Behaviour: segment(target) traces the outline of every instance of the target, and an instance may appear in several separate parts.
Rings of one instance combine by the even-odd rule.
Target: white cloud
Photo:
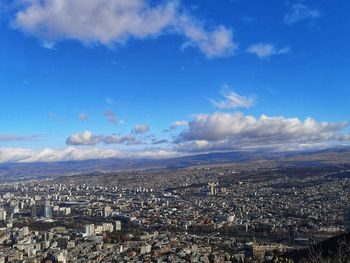
[[[325,147],[350,141],[350,135],[343,131],[349,124],[345,122],[318,122],[311,118],[300,120],[296,118],[276,117],[270,117],[263,115],[259,118],[241,113],[219,113],[196,115],[193,120],[189,121],[184,129],[168,147],[162,148],[128,148],[124,151],[113,149],[103,149],[92,147],[73,147],[78,145],[93,146],[100,144],[108,145],[115,144],[131,145],[140,143],[133,134],[121,135],[96,135],[89,131],[73,134],[67,138],[67,149],[53,149],[47,148],[38,150],[19,148],[0,148],[0,163],[19,162],[47,162],[115,158],[168,158],[178,156],[182,156],[186,153],[195,153],[219,151],[262,149],[279,150],[286,151]],[[1,135],[0,140],[6,141],[22,140],[22,136],[7,136]],[[157,140],[155,136],[149,135],[150,144],[166,144],[168,140]],[[176,124],[186,124],[182,122]]]
[[[183,143],[180,143],[175,146],[175,149],[180,152],[203,152],[211,150],[213,150],[213,143],[210,142],[206,140],[196,140],[192,141]]]
[[[222,26],[217,27],[211,31],[207,31],[202,27],[195,23],[187,17],[182,17],[178,27],[183,33],[187,37],[188,41],[183,44],[181,48],[183,50],[189,47],[196,46],[205,54],[210,58],[213,57],[222,57],[230,55],[238,48],[238,44],[233,42],[233,35],[232,31]]]
[[[141,142],[135,138],[136,137],[130,134],[121,136],[119,136],[114,134],[106,136],[107,135],[96,135],[92,133],[93,132],[87,130],[81,133],[77,133],[72,135],[67,138],[66,143],[68,145],[94,145],[102,143],[105,144],[123,144],[130,145],[141,144]]]
[[[270,57],[274,55],[279,55],[286,54],[290,52],[290,48],[288,47],[281,48],[279,49],[270,44],[265,44],[259,43],[257,44],[253,44],[248,47],[246,51],[249,53],[253,54],[262,59],[265,59]]]
[[[188,148],[198,149],[200,148],[221,150],[235,149],[243,147],[253,147],[294,144],[310,144],[350,140],[350,136],[340,132],[349,124],[345,122],[330,123],[324,122],[320,123],[309,117],[303,121],[296,118],[276,117],[270,117],[263,115],[259,118],[239,113],[215,113],[210,115],[201,114],[197,115],[195,119],[189,122],[189,128],[184,130],[175,140],[179,147],[192,146]]]
[[[147,158],[158,159],[169,158],[179,156],[179,153],[175,151],[169,150],[160,149],[156,150],[148,150],[142,151],[136,154],[136,156],[140,158],[140,157]]]
[[[67,138],[66,143],[69,145],[94,145],[101,142],[101,140],[100,136],[98,136],[94,135],[91,131],[85,131],[81,133],[77,133],[72,135]]]
[[[44,48],[51,50],[56,50],[55,46],[55,42],[49,41],[44,41],[42,44]]]
[[[222,92],[221,92],[224,98],[223,100],[210,100],[214,106],[220,109],[225,109],[244,108],[249,108],[253,106],[254,104],[254,99],[255,98],[242,96],[238,94],[233,91],[231,91],[227,85],[224,85]]]
[[[37,150],[28,149],[24,148],[0,148],[0,163],[22,163],[45,162],[74,161],[98,159],[119,158],[152,158],[157,159],[173,157],[179,155],[176,152],[168,150],[149,150],[134,152],[123,152],[116,150],[112,149],[84,148],[68,147],[64,149],[54,149],[48,148]]]
[[[133,133],[138,134],[143,134],[149,131],[150,130],[150,126],[146,124],[138,124],[137,126],[136,124],[133,130]]]
[[[183,127],[188,125],[188,121],[182,120],[178,121],[176,121],[171,124],[169,128],[171,130],[173,130],[179,127]]]
[[[13,27],[40,38],[47,43],[52,43],[65,39],[73,39],[88,44],[95,43],[105,45],[123,44],[131,38],[138,39],[143,39],[151,37],[156,37],[164,33],[181,35],[185,37],[187,46],[196,46],[208,57],[216,57],[228,55],[237,48],[237,44],[233,41],[231,30],[221,26],[216,26],[210,30],[206,29],[201,22],[187,14],[177,1],[168,0],[157,4],[151,4],[145,0],[63,0],[22,0],[23,4],[21,9],[16,14],[12,23]]]
[[[61,150],[56,150],[48,148],[43,149],[39,150],[26,149],[22,148],[0,148],[0,163],[21,162],[25,163],[38,162],[47,162],[66,161],[79,160],[96,159],[115,158],[123,156],[122,153],[116,150],[106,149],[102,149],[92,148],[86,149],[71,147]]]
[[[289,25],[292,25],[297,23],[303,20],[312,19],[310,20],[315,19],[320,17],[321,16],[320,11],[316,8],[311,8],[307,6],[300,2],[299,2],[290,6],[290,10],[289,11],[284,17],[284,22]]]

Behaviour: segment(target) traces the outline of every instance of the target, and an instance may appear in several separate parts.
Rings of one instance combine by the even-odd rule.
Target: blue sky
[[[331,1],[283,1],[223,0],[219,2],[198,0],[192,1],[98,0],[86,1],[78,0],[12,1],[0,0],[0,162],[42,161],[115,157],[164,157],[202,152],[258,148],[280,149],[285,150],[328,146],[335,144],[347,144],[350,138],[348,125],[349,113],[350,52],[349,19],[350,4],[347,0]],[[177,121],[181,126],[168,128]]]

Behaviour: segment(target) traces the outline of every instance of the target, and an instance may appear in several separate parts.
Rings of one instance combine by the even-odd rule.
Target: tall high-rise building
[[[24,236],[28,236],[29,234],[29,227],[28,226],[24,226],[22,229],[22,235]]]
[[[109,206],[105,206],[103,210],[103,215],[104,217],[108,217],[111,216],[113,211],[111,207]]]
[[[46,201],[45,204],[44,208],[43,215],[45,218],[51,218],[52,216],[52,208],[50,202],[51,201]]]
[[[7,214],[5,209],[0,209],[0,221],[6,221]]]
[[[38,207],[36,206],[32,206],[31,209],[31,216],[33,217],[37,217],[38,215]]]
[[[217,194],[217,184],[215,183],[208,183],[209,189],[209,195],[213,195]]]
[[[120,231],[122,227],[121,222],[122,221],[115,221],[115,229],[116,231]]]
[[[95,233],[95,225],[93,224],[89,224],[85,226],[85,236],[93,236]]]

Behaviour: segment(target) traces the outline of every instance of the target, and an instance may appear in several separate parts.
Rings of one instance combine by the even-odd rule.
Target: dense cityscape
[[[274,262],[285,253],[305,248],[330,237],[344,233],[344,210],[350,201],[349,166],[336,166],[317,168],[273,168],[261,163],[246,165],[231,165],[200,167],[166,170],[135,171],[114,173],[97,173],[20,182],[2,183],[0,190],[0,234],[0,262],[203,262]]]

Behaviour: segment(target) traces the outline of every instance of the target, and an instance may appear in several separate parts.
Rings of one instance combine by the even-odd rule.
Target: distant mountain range
[[[168,169],[204,165],[210,165],[232,163],[245,163],[261,161],[269,161],[279,166],[291,165],[292,166],[314,166],[336,164],[350,164],[350,147],[344,147],[322,150],[295,152],[287,152],[241,151],[218,153],[213,153],[196,155],[165,159],[107,159],[43,163],[14,163],[0,164],[0,180],[13,180],[33,178],[38,178],[76,174],[81,174],[95,172],[105,172],[129,170],[152,169]]]

